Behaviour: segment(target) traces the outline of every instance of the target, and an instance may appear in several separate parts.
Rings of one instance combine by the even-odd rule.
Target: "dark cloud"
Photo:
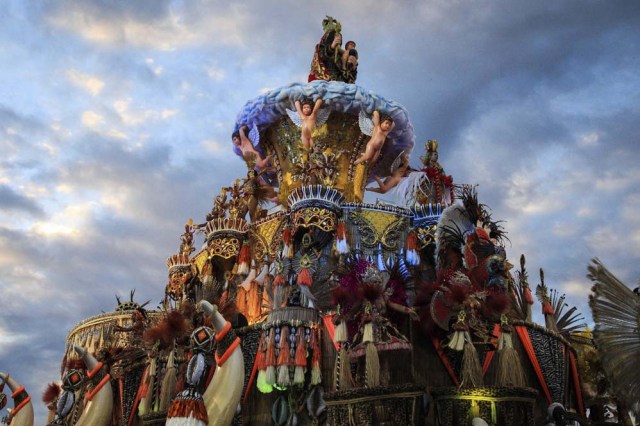
[[[32,199],[17,192],[7,185],[3,184],[0,184],[0,210],[11,212],[23,212],[40,218],[44,213],[42,208]]]
[[[0,312],[0,333],[10,333],[0,352],[0,370],[8,370],[36,395],[47,381],[56,379],[66,332],[82,318],[115,308],[115,293],[125,296],[135,287],[137,301],[160,300],[166,280],[165,259],[177,249],[183,225],[190,216],[197,222],[205,216],[218,189],[246,173],[243,163],[230,152],[229,136],[239,109],[262,90],[306,79],[314,47],[321,35],[321,20],[327,13],[342,21],[345,38],[357,40],[360,55],[359,84],[407,107],[417,135],[413,164],[417,166],[426,138],[440,139],[440,161],[459,183],[478,183],[481,200],[493,208],[495,219],[503,219],[511,241],[506,250],[512,260],[526,253],[532,283],[537,281],[537,269],[544,267],[548,284],[567,292],[569,305],[578,305],[588,320],[586,266],[591,256],[598,256],[622,279],[632,286],[640,274],[635,254],[640,247],[640,223],[634,215],[640,206],[639,145],[640,65],[640,4],[581,1],[546,3],[504,1],[478,6],[468,2],[381,3],[376,1],[305,3],[289,0],[277,4],[255,1],[240,4],[225,2],[107,1],[26,3],[16,1],[0,11],[1,64],[0,111],[0,203],[0,285],[13,302]],[[88,111],[102,118],[91,126],[81,120]],[[77,78],[102,83],[97,93]],[[37,405],[39,421],[44,424],[43,406]]]

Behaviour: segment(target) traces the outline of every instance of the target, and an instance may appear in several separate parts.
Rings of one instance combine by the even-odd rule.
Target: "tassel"
[[[237,273],[241,275],[246,275],[249,273],[251,258],[251,253],[249,248],[249,244],[245,242],[242,247],[238,256],[238,268]]]
[[[296,346],[294,362],[295,364],[294,378],[293,383],[296,384],[304,384],[304,376],[306,371],[307,361],[307,350],[305,346],[304,335],[304,327],[298,327],[296,338]]]
[[[455,351],[462,351],[464,348],[464,331],[456,330],[453,334],[448,343],[447,342],[447,347]]]
[[[465,336],[468,331],[468,327],[465,322],[466,316],[466,312],[463,310],[458,312],[457,322],[451,326],[454,331],[448,342],[446,346],[450,349],[458,352],[464,350],[465,340]]]
[[[380,368],[379,357],[377,349],[374,343],[370,342],[366,343],[365,362],[365,386],[369,388],[376,387],[380,385]]]
[[[554,315],[554,311],[553,307],[550,302],[544,302],[542,307],[542,311],[543,315]]]
[[[266,367],[267,369],[266,361],[267,331],[264,331],[262,334],[255,362],[258,373],[256,384],[258,390],[262,393],[269,393],[273,391],[273,385],[266,382]]]
[[[340,314],[337,314],[338,320],[335,329],[333,340],[336,343],[343,343],[347,341],[347,332],[346,321],[343,320]],[[341,309],[338,305],[338,311]]]
[[[336,248],[339,254],[348,254],[350,250],[349,245],[347,239],[347,229],[346,224],[342,221],[340,221],[337,226],[336,235]]]
[[[293,253],[292,235],[292,231],[290,227],[285,227],[283,234],[283,243],[282,258],[293,258],[294,252]]]
[[[179,394],[173,401],[168,410],[166,424],[168,426],[207,426],[208,420],[207,410],[202,397],[198,392],[192,389],[188,389]]]
[[[269,338],[267,344],[265,362],[265,383],[266,383],[272,386],[276,383],[275,370],[276,363],[275,350],[275,327],[271,327],[269,334]]]
[[[527,304],[532,305],[534,304],[534,301],[531,290],[529,287],[525,287],[525,300]]]
[[[471,338],[468,332],[464,332],[465,336],[465,340],[462,364],[462,379],[460,384],[460,388],[469,388],[483,385],[483,377],[482,368],[477,351],[471,340]]]
[[[168,408],[173,397],[177,382],[176,370],[174,356],[174,350],[171,350],[170,354],[167,360],[167,364],[165,376],[162,383],[161,390],[159,407],[159,411],[166,411]]]
[[[311,364],[312,369],[311,372],[311,384],[312,386],[320,384],[322,380],[321,374],[320,363],[320,358],[321,354],[318,342],[318,338],[316,330],[312,330],[311,341],[311,347],[313,352]]]
[[[511,329],[508,325],[503,323],[501,330],[502,332],[498,344],[498,373],[496,379],[496,384],[500,386],[525,387],[526,381],[522,368],[518,353],[513,347]]]
[[[336,361],[334,367],[335,391],[343,390],[352,389],[352,382],[350,362],[348,354],[345,345],[341,345],[340,349],[336,357]]]
[[[417,252],[417,236],[415,231],[411,231],[408,235],[405,243],[405,247],[406,257],[407,263],[413,266],[418,266],[420,263],[420,258]]]
[[[284,287],[286,283],[286,279],[283,273],[281,264],[279,265],[277,274],[275,275],[273,283],[274,288],[273,309],[277,309],[281,307],[283,302],[283,293]]]
[[[289,370],[289,366],[291,359],[289,339],[289,327],[285,325],[281,329],[280,337],[279,352],[277,361],[278,369],[278,375],[277,382],[279,386],[287,387],[290,383]]]
[[[373,322],[369,321],[365,323],[363,331],[363,337],[362,341],[363,343],[374,342],[373,327],[372,323]]]
[[[312,282],[312,278],[310,270],[307,268],[303,268],[298,272],[297,279],[297,284],[300,286],[307,286],[307,287],[311,286]]]

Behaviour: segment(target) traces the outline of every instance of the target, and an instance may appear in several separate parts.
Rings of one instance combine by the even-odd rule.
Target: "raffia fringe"
[[[482,367],[480,363],[478,354],[474,346],[471,342],[467,341],[464,346],[464,351],[462,365],[462,378],[460,386],[462,388],[468,387],[483,386],[483,380]]]

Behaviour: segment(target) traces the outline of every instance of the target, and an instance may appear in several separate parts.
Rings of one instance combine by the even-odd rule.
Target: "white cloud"
[[[94,111],[84,111],[81,116],[81,121],[83,125],[89,128],[94,129],[98,127],[104,123],[104,117]]]
[[[96,96],[100,94],[105,86],[105,82],[99,79],[98,77],[87,74],[82,73],[74,69],[71,69],[66,72],[67,79],[74,85],[84,90],[94,96]]]
[[[592,132],[585,134],[581,135],[577,143],[579,145],[577,146],[586,147],[590,147],[599,145],[600,135],[596,132]]]
[[[85,234],[85,232],[88,228],[88,224],[95,212],[100,206],[95,202],[84,202],[77,204],[72,204],[67,206],[60,211],[54,213],[47,219],[35,222],[32,227],[32,232],[39,236],[46,238],[63,238],[71,240],[80,240]]]
[[[62,7],[48,20],[52,25],[78,35],[93,43],[115,46],[126,44],[163,51],[173,51],[179,48],[206,44],[212,45],[240,46],[247,43],[253,35],[248,29],[250,12],[245,6],[233,5],[225,10],[223,4],[218,6],[193,12],[173,10],[162,17],[147,21],[133,16],[124,16],[102,15],[98,12],[87,8],[83,11],[80,7],[68,8]]]
[[[216,81],[220,81],[224,80],[225,76],[225,72],[223,69],[212,66],[211,66],[207,68],[207,74],[212,80]]]
[[[130,98],[126,100],[122,99],[114,102],[113,106],[125,126],[137,126],[149,121],[166,120],[173,117],[179,113],[179,109],[170,109],[168,108],[159,110],[149,109],[130,109],[131,102]]]

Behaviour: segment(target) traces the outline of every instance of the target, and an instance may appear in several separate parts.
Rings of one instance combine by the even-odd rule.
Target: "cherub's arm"
[[[239,133],[241,141],[246,143],[247,142],[250,144],[252,144],[250,140],[248,138],[246,134],[246,129],[249,127],[245,126],[241,126],[239,130]]]
[[[322,98],[318,98],[320,99],[317,99],[314,105],[313,112],[315,114],[316,114],[323,102]]]
[[[378,184],[380,186],[377,188],[369,187],[365,190],[378,193],[383,194],[387,192],[385,182],[382,181],[379,177],[374,175],[373,177]]]
[[[418,316],[414,309],[407,306],[402,305],[388,300],[386,304],[388,308],[396,311],[402,313],[408,314],[412,319],[417,320]]]
[[[312,112],[309,117],[314,123],[317,121],[317,117],[320,107],[321,106],[323,102],[321,98],[317,99],[314,105]]]
[[[374,110],[373,113],[373,119],[374,127],[378,127],[380,123],[380,119],[379,112],[376,110]]]
[[[295,106],[296,110],[301,118],[305,116],[304,115],[302,111],[301,102],[298,100],[295,101]]]

